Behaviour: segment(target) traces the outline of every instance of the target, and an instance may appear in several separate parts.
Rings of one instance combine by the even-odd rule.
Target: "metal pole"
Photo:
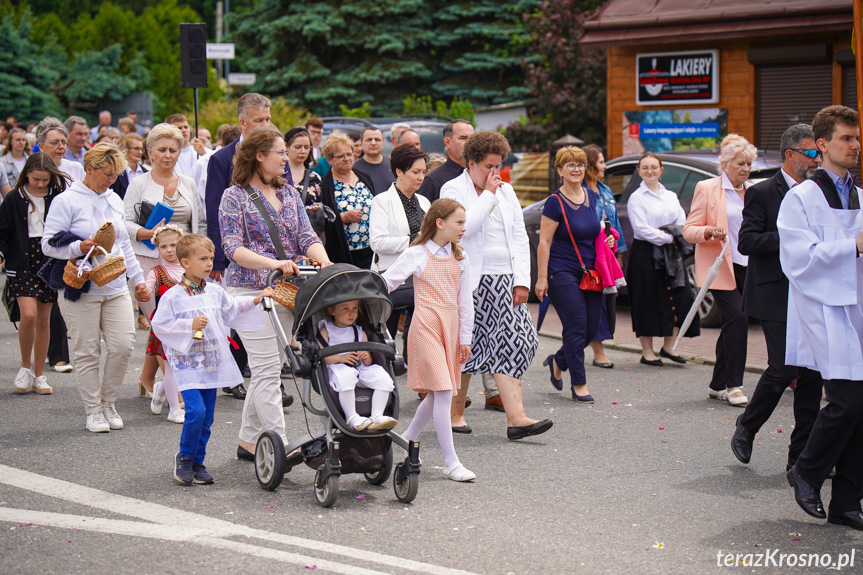
[[[853,0],[853,15],[854,23],[853,27],[855,63],[856,71],[857,103],[858,112],[863,113],[863,5],[863,0]],[[863,134],[863,116],[858,115],[858,123]],[[860,159],[863,160],[863,155]]]
[[[226,84],[226,102],[230,104],[230,85],[228,80],[230,73],[230,60],[224,60],[225,69],[224,76]],[[224,26],[224,31],[225,35],[228,35],[228,21],[227,17],[229,10],[230,0],[224,0],[225,4],[225,7],[224,11],[225,15]]]
[[[198,89],[197,86],[194,90],[194,122],[195,128],[194,137],[197,138],[198,136],[198,110],[199,106],[198,93]]]
[[[223,25],[224,25],[223,18],[223,2],[220,1],[216,3],[216,22],[215,39],[216,43],[221,42]],[[224,64],[223,60],[217,60],[217,65],[220,78],[224,78]]]

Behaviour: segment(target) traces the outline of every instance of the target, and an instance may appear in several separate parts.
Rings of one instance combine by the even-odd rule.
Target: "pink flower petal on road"
[[[367,496],[364,494],[360,494],[356,496],[356,499],[365,499]]]

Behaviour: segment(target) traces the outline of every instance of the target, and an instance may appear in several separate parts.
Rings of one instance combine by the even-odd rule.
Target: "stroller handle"
[[[298,265],[299,271],[299,276],[307,276],[314,275],[321,269],[318,266],[301,264],[303,265]],[[273,283],[284,275],[282,269],[273,269],[267,277],[266,284],[267,287],[273,287]]]

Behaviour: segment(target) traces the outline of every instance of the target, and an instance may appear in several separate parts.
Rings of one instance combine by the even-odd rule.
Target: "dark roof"
[[[852,2],[848,0],[823,0],[816,2],[809,0],[609,0],[584,25],[585,33],[579,43],[590,47],[639,44],[658,44],[721,39],[797,34],[808,34],[846,30],[850,31],[853,27]]]

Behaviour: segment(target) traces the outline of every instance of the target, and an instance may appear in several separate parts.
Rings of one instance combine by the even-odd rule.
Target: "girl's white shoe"
[[[375,430],[388,430],[393,428],[397,426],[398,422],[397,420],[391,417],[384,415],[378,415],[371,419],[372,423],[368,427],[368,429]]]
[[[184,423],[185,411],[181,409],[177,409],[176,411],[170,412],[167,418],[168,421],[173,423],[182,424]]]
[[[461,464],[459,464],[453,468],[444,467],[443,474],[448,478],[455,481],[464,482],[471,481],[476,479],[476,474],[466,468]]]
[[[356,431],[361,431],[366,429],[372,424],[372,420],[366,417],[361,416],[355,413],[346,422],[348,426],[352,429]]]

